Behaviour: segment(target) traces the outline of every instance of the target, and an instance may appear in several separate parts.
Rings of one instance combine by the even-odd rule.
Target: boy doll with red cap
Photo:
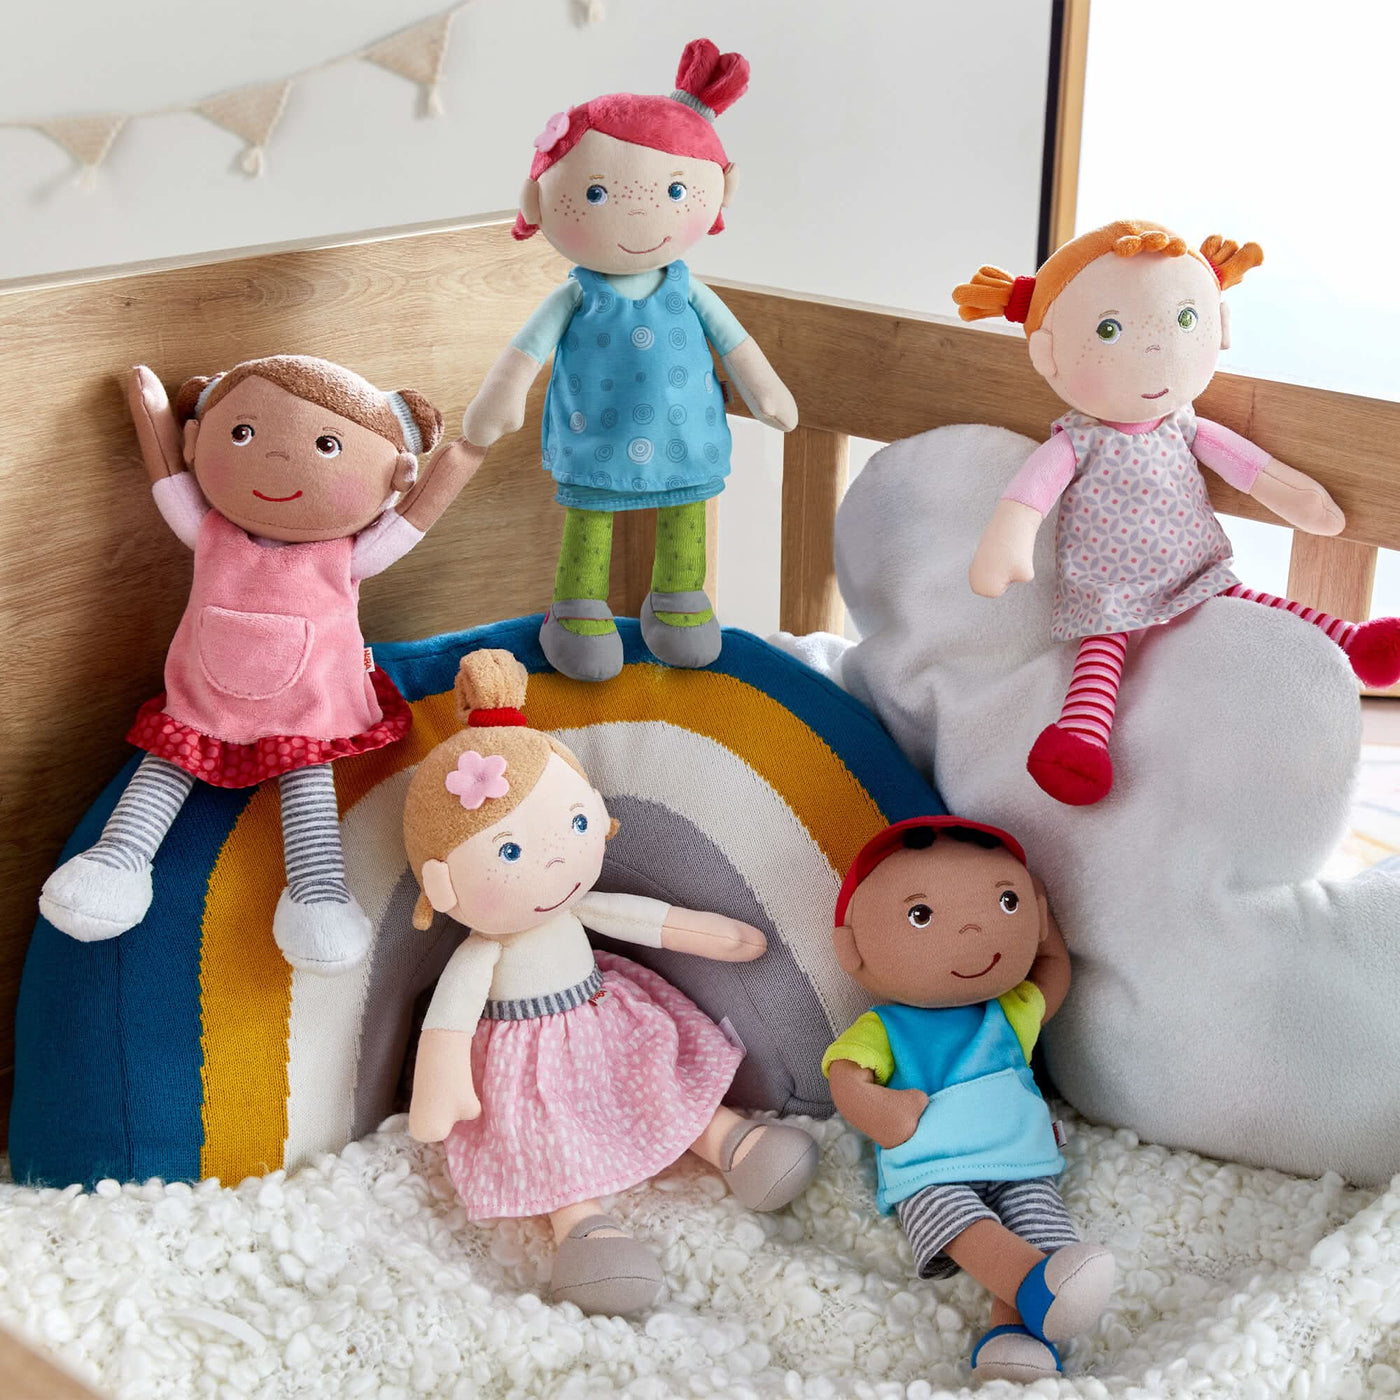
[[[1064,1166],[1046,1105],[1028,1063],[1042,1024],[1061,1006],[1070,981],[1070,957],[1039,880],[1027,870],[1023,848],[1005,831],[952,817],[918,817],[887,827],[861,850],[843,883],[836,908],[835,949],[840,965],[879,1001],[829,1047],[822,1062],[837,1110],[876,1143],[880,1211],[897,1212],[912,1245],[921,1278],[946,1278],[963,1268],[993,1293],[992,1326],[971,1353],[976,1376],[1026,1382],[1060,1373],[1054,1343],[1086,1331],[1101,1315],[1113,1284],[1114,1260],[1104,1247],[1081,1242],[1052,1180]]]

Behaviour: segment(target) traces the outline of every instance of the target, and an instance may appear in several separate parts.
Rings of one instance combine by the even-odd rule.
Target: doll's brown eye
[[[342,443],[337,437],[328,434],[316,437],[315,444],[316,450],[322,456],[330,458],[339,454],[342,449]]]
[[[231,431],[231,439],[235,445],[243,446],[249,443],[254,437],[254,428],[250,425],[243,422],[234,426]]]
[[[1019,897],[1014,891],[1006,890],[1000,895],[999,904],[1002,910],[1009,914],[1015,913],[1019,907],[1020,901]]]
[[[911,906],[907,914],[908,920],[912,926],[922,929],[928,927],[932,918],[932,910],[928,905],[921,903]]]

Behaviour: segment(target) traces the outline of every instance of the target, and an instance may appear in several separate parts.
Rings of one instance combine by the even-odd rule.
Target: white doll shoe
[[[1054,1347],[1038,1339],[1022,1326],[1004,1324],[992,1328],[979,1340],[972,1354],[971,1363],[974,1379],[978,1381],[1001,1379],[1025,1385],[1044,1378],[1056,1378],[1062,1371],[1059,1355]]]
[[[293,900],[289,889],[283,888],[273,919],[273,938],[289,964],[299,970],[325,976],[334,976],[354,968],[364,960],[373,939],[373,925],[353,897],[348,903],[301,903]]]
[[[79,941],[92,942],[114,938],[143,921],[153,898],[152,867],[148,862],[135,871],[109,866],[82,852],[58,867],[46,880],[39,899],[39,910],[43,917],[62,932]]]

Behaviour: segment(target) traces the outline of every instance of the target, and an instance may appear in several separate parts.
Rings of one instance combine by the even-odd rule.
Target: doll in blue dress
[[[553,667],[576,680],[606,681],[622,669],[622,647],[607,600],[614,513],[656,509],[657,543],[651,590],[641,610],[642,637],[657,659],[684,668],[709,665],[721,652],[720,628],[705,590],[706,500],[720,493],[730,469],[730,435],[710,347],[757,420],[787,432],[797,424],[796,402],[754,341],[714,293],[692,276],[680,256],[704,235],[720,232],[737,175],[713,128],[714,119],[747,90],[748,61],[699,39],[686,46],[670,97],[613,93],[552,116],[539,138],[513,235],[524,240],[538,231],[577,266],[533,314],[490,370],[464,417],[464,434],[482,448],[522,426],[527,393],[546,358],[555,356],[543,414],[542,461],[567,512],[554,593],[539,635]]]

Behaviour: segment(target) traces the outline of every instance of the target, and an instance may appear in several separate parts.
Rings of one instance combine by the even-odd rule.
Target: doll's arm
[[[1252,496],[1287,523],[1313,534],[1336,535],[1345,527],[1345,516],[1327,491],[1313,479],[1274,458],[1263,449],[1224,426],[1207,419],[1198,419],[1193,448],[1197,460],[1220,475],[1227,483]]]
[[[463,434],[469,443],[484,448],[523,426],[527,393],[545,360],[553,353],[583,295],[579,281],[570,277],[544,300],[494,363],[463,416]]]
[[[473,1083],[471,1059],[472,1039],[490,988],[491,976],[501,948],[492,940],[469,936],[454,952],[439,980],[422,1027],[415,1065],[409,1119],[409,1132],[418,1141],[431,1142],[444,1140],[457,1122],[475,1119],[481,1111]]]
[[[1058,1011],[1068,991],[1071,979],[1071,961],[1069,951],[1048,904],[1043,887],[1037,878],[1036,883],[1037,895],[1046,923],[1046,935],[1041,944],[1039,952],[1025,979],[1038,988],[1044,999],[1045,1005],[1041,1020],[1044,1024]]]
[[[983,597],[1000,597],[1012,581],[1032,581],[1035,539],[1045,515],[1073,478],[1076,462],[1073,448],[1065,434],[1058,432],[1034,451],[1003,494],[979,542],[968,576],[973,591]]]
[[[798,410],[792,395],[773,369],[760,347],[714,292],[692,277],[690,284],[690,301],[710,342],[750,411],[758,421],[785,432],[792,430],[798,423]]]
[[[646,897],[592,891],[577,903],[574,910],[585,926],[599,933],[644,946],[669,949],[721,961],[751,961],[766,952],[766,940],[762,932],[745,923],[713,913],[683,909]]]
[[[899,1146],[913,1135],[929,1098],[923,1091],[914,1088],[895,1090],[885,1087],[896,1069],[885,1025],[874,1012],[866,1012],[825,1051],[821,1066],[829,1081],[834,1104],[846,1121],[884,1148]]]
[[[183,457],[181,432],[160,379],[145,365],[137,365],[130,371],[127,380],[127,401],[134,423],[143,460],[152,483],[183,473],[186,469]]]

